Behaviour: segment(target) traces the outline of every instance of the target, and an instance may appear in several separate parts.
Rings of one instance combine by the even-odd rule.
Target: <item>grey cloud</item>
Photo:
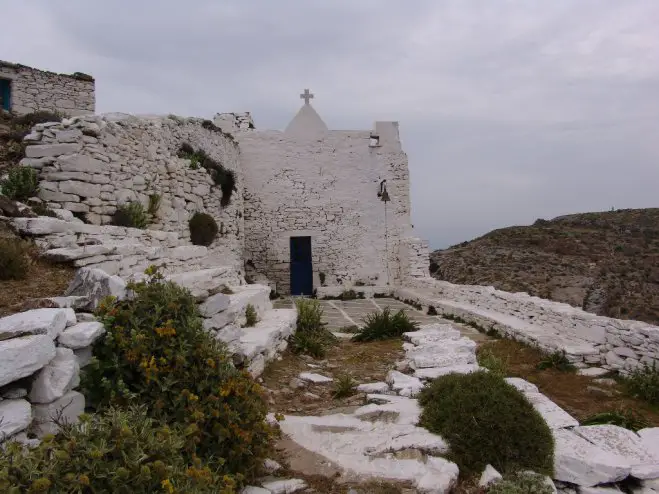
[[[198,0],[187,3],[169,0],[95,2],[72,0],[66,2],[1,0],[3,11],[15,20],[0,31],[1,58],[59,71],[84,71],[97,76],[98,110],[211,116],[218,111],[251,111],[259,128],[283,128],[299,108],[298,92],[308,86],[317,94],[313,104],[331,128],[369,128],[374,120],[400,120],[402,140],[410,158],[413,216],[417,233],[438,247],[460,242],[496,228],[577,211],[656,206],[655,184],[659,181],[659,155],[655,143],[659,128],[659,4],[650,0],[556,0],[551,2],[454,0],[405,2],[390,0],[311,2],[288,0]]]

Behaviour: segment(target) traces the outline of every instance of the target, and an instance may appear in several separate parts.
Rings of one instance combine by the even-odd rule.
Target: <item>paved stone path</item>
[[[478,342],[488,339],[486,335],[469,326],[455,323],[437,316],[428,315],[398,300],[390,298],[374,298],[372,299],[360,299],[347,301],[335,300],[319,300],[323,308],[323,320],[327,325],[327,329],[331,331],[339,331],[343,328],[354,325],[362,326],[364,318],[371,313],[389,307],[393,313],[401,309],[405,310],[409,317],[420,324],[441,323],[449,323],[458,328],[462,335],[470,338]],[[293,308],[294,300],[289,298],[274,300],[274,308]]]

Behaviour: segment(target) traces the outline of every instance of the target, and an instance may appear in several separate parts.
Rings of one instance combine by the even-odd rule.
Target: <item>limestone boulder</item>
[[[117,276],[110,275],[100,269],[83,267],[78,270],[74,278],[65,292],[65,296],[86,296],[90,300],[84,310],[93,310],[98,307],[101,300],[108,296],[113,296],[120,300],[127,296],[127,287],[125,281]]]
[[[30,424],[32,420],[32,410],[29,402],[21,398],[16,400],[4,400],[0,402],[0,442],[9,437],[27,428]]]
[[[18,336],[47,334],[54,340],[66,327],[68,315],[66,309],[44,308],[40,308],[26,311],[8,316],[0,319],[0,341],[10,339]]]
[[[386,377],[386,382],[392,387],[390,388],[402,396],[408,396],[406,397],[416,396],[424,386],[420,379],[416,377],[407,375],[395,370],[391,370]]]
[[[0,386],[10,383],[22,378],[30,375],[39,370],[49,363],[55,356],[56,352],[55,345],[52,338],[46,334],[40,335],[33,335],[14,338],[10,340],[0,341]]]
[[[204,303],[200,304],[199,308],[200,312],[203,317],[209,318],[220,312],[224,311],[229,308],[231,300],[229,296],[222,293],[218,293],[209,297]]]
[[[58,338],[60,345],[74,350],[83,348],[91,345],[106,332],[103,323],[96,321],[90,322],[82,322],[74,325],[66,329]]]
[[[482,474],[478,483],[479,487],[487,487],[503,478],[501,474],[491,465],[487,464]]]
[[[78,422],[80,415],[84,412],[85,402],[84,396],[80,393],[75,391],[70,391],[54,402],[47,404],[33,405],[33,417],[37,435],[41,437],[47,434],[55,434],[59,431],[58,423],[65,424],[74,424]]]
[[[80,368],[74,353],[71,349],[60,347],[56,349],[56,356],[38,373],[36,378],[33,383],[29,396],[30,401],[34,403],[49,403],[61,397],[79,384],[79,372]]]

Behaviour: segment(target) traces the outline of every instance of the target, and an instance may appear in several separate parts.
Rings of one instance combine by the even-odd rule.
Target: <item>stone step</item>
[[[193,295],[199,300],[204,300],[208,298],[211,293],[219,291],[224,287],[238,285],[240,284],[241,280],[240,276],[232,266],[219,266],[213,268],[203,269],[173,274],[165,276],[166,279],[190,290]],[[136,275],[133,279],[143,279],[145,275]]]
[[[271,291],[270,287],[264,285],[252,284],[253,285],[228,286],[234,292],[227,295],[229,299],[228,308],[213,315],[204,321],[204,327],[209,330],[219,330],[228,325],[235,325],[241,327],[246,323],[245,314],[247,306],[251,304],[255,309],[259,318],[262,318],[266,312],[272,310],[273,307],[269,297]]]

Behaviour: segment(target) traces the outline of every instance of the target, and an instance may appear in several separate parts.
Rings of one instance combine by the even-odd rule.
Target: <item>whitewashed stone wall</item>
[[[428,242],[422,239],[415,237],[407,237],[401,240],[401,272],[403,280],[409,278],[426,278],[430,276],[429,269],[429,251]]]
[[[396,123],[382,122],[376,125],[382,130],[379,145],[372,145],[370,131],[329,131],[318,137],[293,136],[279,131],[244,131],[235,133],[240,145],[245,177],[245,201],[246,259],[251,260],[257,269],[276,282],[278,292],[287,293],[290,288],[290,236],[312,236],[314,286],[320,286],[318,273],[325,273],[326,285],[349,285],[357,280],[369,285],[393,283],[400,278],[399,244],[401,238],[411,231],[410,218],[409,177],[406,156],[401,147]],[[387,235],[385,235],[385,204],[376,196],[382,179],[386,179],[391,200],[387,205]]]
[[[95,109],[95,82],[91,77],[83,74],[65,75],[36,69],[22,65],[0,61],[0,79],[10,80],[11,94],[11,110],[17,114],[23,114],[40,110],[55,111],[69,116],[94,113]]]
[[[531,296],[525,293],[511,293],[484,286],[458,285],[430,278],[408,278],[405,285],[424,295],[421,302],[425,304],[435,304],[440,312],[451,313],[477,323],[487,329],[493,328],[502,333],[550,349],[565,348],[574,359],[580,358],[587,364],[600,365],[605,368],[627,372],[641,365],[659,365],[659,327],[638,321],[615,319],[592,314],[566,304]],[[403,288],[401,296],[409,296]]]
[[[118,205],[131,201],[139,201],[147,208],[151,194],[161,194],[161,204],[148,229],[178,234],[178,240],[169,246],[190,244],[188,222],[194,211],[207,212],[216,219],[220,232],[217,238],[209,248],[209,252],[226,256],[226,264],[241,264],[244,242],[242,180],[238,147],[233,138],[199,119],[183,119],[175,117],[138,117],[122,114],[109,114],[101,116],[91,115],[67,119],[60,123],[38,124],[26,138],[28,144],[22,164],[40,170],[39,196],[50,208],[67,210],[82,216],[93,225],[109,224]],[[191,169],[189,160],[178,158],[177,153],[182,143],[189,143],[194,149],[201,149],[235,173],[237,186],[227,207],[221,206],[222,193],[204,168]],[[98,235],[110,234],[115,230],[107,229]]]

